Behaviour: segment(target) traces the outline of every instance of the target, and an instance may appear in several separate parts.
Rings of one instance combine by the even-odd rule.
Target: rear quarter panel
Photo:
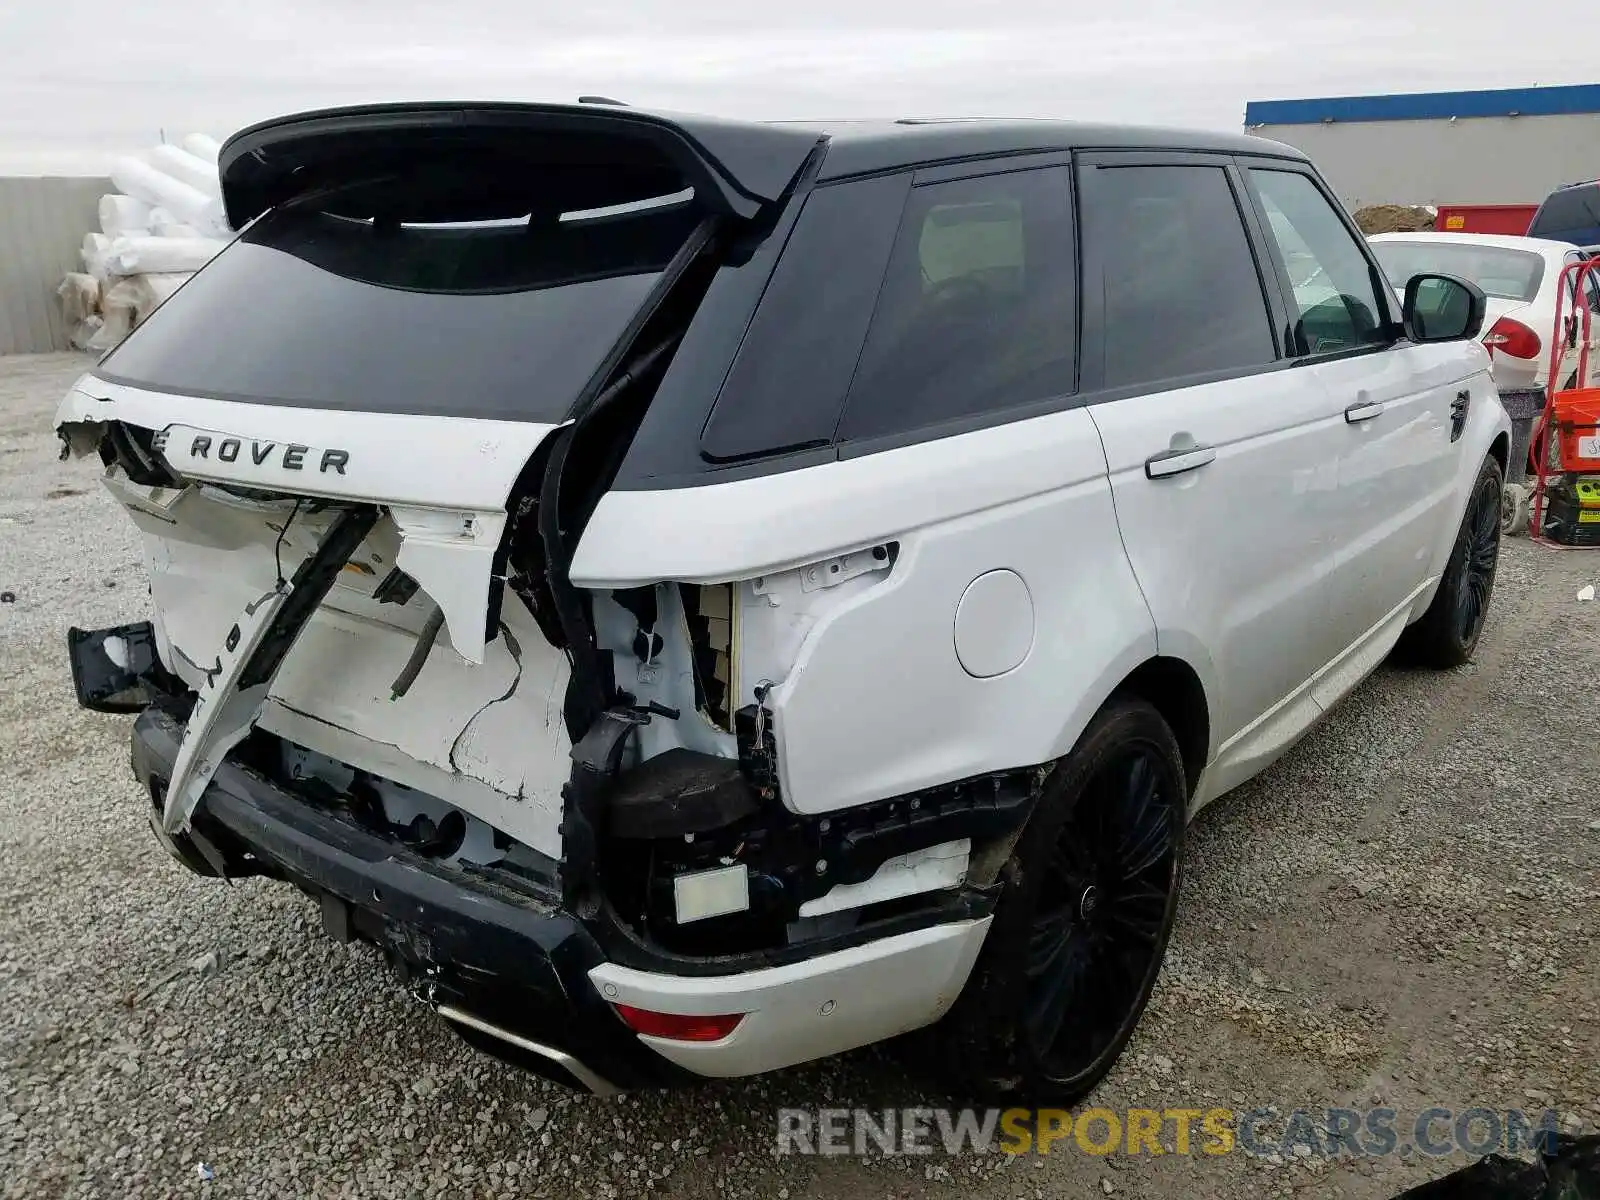
[[[806,814],[830,811],[992,771],[1044,763],[1065,753],[1115,686],[1155,650],[1155,628],[1122,548],[1099,437],[1086,411],[1077,409],[764,478],[662,492],[613,492],[604,497],[587,527],[570,572],[575,583],[592,589],[676,580],[711,583],[744,580],[887,542],[898,544],[893,570],[824,613],[806,633],[770,695],[785,803]],[[990,633],[1001,622],[1021,661],[984,679],[969,673],[957,652],[957,613],[972,582],[997,569],[1014,572],[1025,584],[1027,600],[999,605],[979,626]],[[752,606],[741,616],[747,640],[763,609]]]

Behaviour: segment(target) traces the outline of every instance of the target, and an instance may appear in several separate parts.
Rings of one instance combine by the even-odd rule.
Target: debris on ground
[[[1556,1136],[1537,1161],[1527,1162],[1494,1153],[1467,1167],[1400,1194],[1394,1200],[1600,1200],[1600,1136],[1569,1138]]]
[[[1376,204],[1362,207],[1354,212],[1353,217],[1359,229],[1368,236],[1383,233],[1432,231],[1435,227],[1436,211],[1428,207],[1391,204]]]

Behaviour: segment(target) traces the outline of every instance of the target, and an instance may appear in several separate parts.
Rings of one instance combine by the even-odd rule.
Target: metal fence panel
[[[98,228],[98,198],[114,189],[106,178],[38,177],[34,178],[0,178],[0,355],[69,349],[70,332],[62,318],[56,290],[66,272],[82,269],[79,252],[85,234]]]

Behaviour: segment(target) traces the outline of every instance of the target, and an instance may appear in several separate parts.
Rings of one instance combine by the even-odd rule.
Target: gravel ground
[[[127,721],[75,708],[62,645],[67,625],[99,626],[142,616],[147,596],[132,528],[98,486],[93,464],[58,464],[48,419],[83,357],[0,359],[0,589],[16,593],[0,622],[0,970],[0,1192],[7,1196],[506,1196],[939,1195],[1034,1197],[1101,1194],[1386,1196],[1467,1160],[1281,1161],[1244,1156],[868,1158],[775,1157],[772,1151],[778,1105],[943,1103],[881,1052],[691,1092],[603,1101],[566,1093],[472,1053],[400,993],[373,950],[328,942],[309,903],[290,888],[251,879],[231,887],[188,877],[153,845],[127,767]],[[1600,957],[1594,916],[1600,888],[1600,747],[1589,697],[1600,666],[1600,605],[1575,602],[1577,588],[1600,579],[1600,555],[1561,554],[1514,542],[1503,557],[1491,624],[1475,665],[1446,676],[1383,670],[1272,771],[1207,811],[1193,826],[1181,914],[1164,976],[1132,1048],[1093,1099],[1104,1106],[1349,1106],[1559,1108],[1575,1126],[1600,1123]]]

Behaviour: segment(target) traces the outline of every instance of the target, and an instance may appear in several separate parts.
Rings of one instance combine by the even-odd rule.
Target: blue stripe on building
[[[1246,104],[1245,126],[1310,124],[1328,122],[1357,122],[1515,116],[1538,116],[1600,113],[1600,83],[1567,86],[1289,100],[1256,101]]]

